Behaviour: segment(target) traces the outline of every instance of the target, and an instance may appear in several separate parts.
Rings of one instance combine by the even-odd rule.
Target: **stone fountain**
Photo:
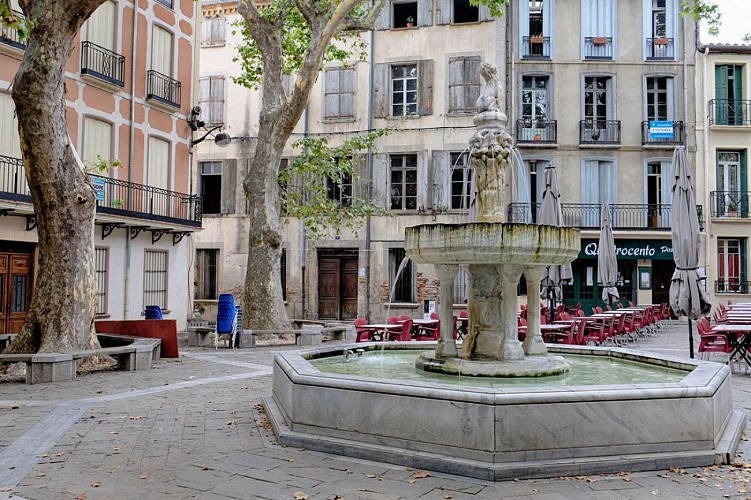
[[[501,91],[492,67],[482,66],[486,85],[478,103],[477,130],[470,143],[477,180],[477,222],[462,224],[431,224],[406,229],[405,250],[415,262],[434,264],[441,283],[440,324],[452,325],[453,281],[459,265],[467,264],[470,277],[470,331],[460,350],[445,326],[437,343],[395,342],[328,346],[303,352],[279,352],[274,359],[272,396],[264,399],[265,410],[280,444],[336,454],[492,480],[583,475],[597,473],[699,466],[731,462],[745,423],[745,413],[733,409],[729,366],[617,348],[544,345],[540,336],[536,293],[528,311],[528,332],[523,344],[517,340],[517,282],[524,272],[530,292],[539,288],[545,267],[573,261],[579,250],[578,232],[570,228],[505,223],[505,200],[510,200],[509,150],[511,139],[505,130],[506,117],[498,106]],[[605,372],[614,365],[637,365],[669,371],[674,376],[661,382],[637,380],[584,382],[558,373],[567,367],[563,356],[605,363]],[[416,350],[414,378],[401,379],[387,369],[369,373],[367,358],[387,367],[390,353]],[[321,364],[352,362],[364,365],[361,374],[327,372]],[[353,358],[341,354],[351,350],[366,351]]]
[[[494,68],[485,62],[480,69],[486,84],[476,106],[480,112],[473,118],[477,129],[470,141],[470,154],[476,177],[476,222],[460,224],[430,224],[406,228],[405,249],[412,261],[424,264],[434,264],[441,287],[439,315],[442,325],[452,325],[454,280],[460,264],[467,265],[469,280],[468,300],[469,330],[460,353],[453,338],[451,328],[443,328],[435,352],[422,354],[416,363],[419,368],[430,371],[477,376],[523,377],[560,374],[568,367],[563,357],[549,354],[540,334],[540,310],[535,290],[539,290],[546,266],[570,263],[579,253],[579,231],[574,228],[506,223],[506,202],[511,199],[513,177],[510,173],[511,139],[505,128],[507,117],[499,107],[502,91]],[[523,344],[517,340],[517,285],[523,272],[533,301],[527,311],[527,334]]]

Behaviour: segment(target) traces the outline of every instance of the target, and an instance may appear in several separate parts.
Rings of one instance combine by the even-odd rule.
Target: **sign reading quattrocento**
[[[615,240],[616,254],[617,259],[628,260],[644,259],[649,260],[673,260],[672,240]],[[582,246],[578,258],[583,259],[597,259],[599,250],[599,245],[598,240],[585,240],[582,240]]]

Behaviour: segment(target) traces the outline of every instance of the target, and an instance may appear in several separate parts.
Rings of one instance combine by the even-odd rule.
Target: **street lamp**
[[[200,137],[194,140],[191,133],[190,147],[194,146],[204,141],[210,135],[214,137],[215,144],[220,147],[225,147],[230,144],[231,138],[228,133],[221,132],[217,134],[212,134],[218,129],[222,128],[222,125],[215,126],[210,129],[206,129],[204,120],[200,120],[201,106],[194,106],[186,120],[192,132],[198,131],[199,129],[203,129],[207,131]]]

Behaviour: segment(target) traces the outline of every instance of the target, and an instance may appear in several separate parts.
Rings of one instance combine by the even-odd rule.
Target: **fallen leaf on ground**
[[[86,494],[84,493],[82,493],[75,497],[75,500],[86,500]]]
[[[293,494],[293,498],[296,500],[306,500],[308,499],[308,495],[306,493],[300,492],[296,492],[294,493]]]
[[[377,476],[374,474],[366,474],[365,473],[366,477],[370,478],[374,478]]]
[[[144,416],[130,416],[129,419],[134,420],[139,420],[144,418]]]
[[[418,471],[414,471],[412,475],[415,478],[425,478],[430,476],[429,472],[424,470],[416,470]]]
[[[90,485],[95,488],[96,488],[100,487],[100,483],[99,482],[95,482]]]
[[[58,452],[56,455],[56,456],[61,457],[65,455],[65,453],[63,452]]]
[[[139,476],[141,477],[138,479],[142,479],[143,480],[148,478],[148,476],[143,475],[145,476]]]
[[[43,472],[41,472],[37,474],[36,477],[43,477],[47,475]]]

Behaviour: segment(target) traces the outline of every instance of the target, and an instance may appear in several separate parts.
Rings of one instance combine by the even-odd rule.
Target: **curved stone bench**
[[[21,362],[26,362],[26,384],[67,381],[75,379],[78,362],[83,359],[96,356],[109,356],[115,358],[117,362],[117,370],[133,371],[151,369],[153,359],[158,358],[161,341],[157,339],[145,339],[115,335],[100,336],[100,341],[119,342],[130,341],[125,345],[120,345],[95,349],[81,350],[70,353],[5,354],[0,354],[0,364],[7,364]]]

